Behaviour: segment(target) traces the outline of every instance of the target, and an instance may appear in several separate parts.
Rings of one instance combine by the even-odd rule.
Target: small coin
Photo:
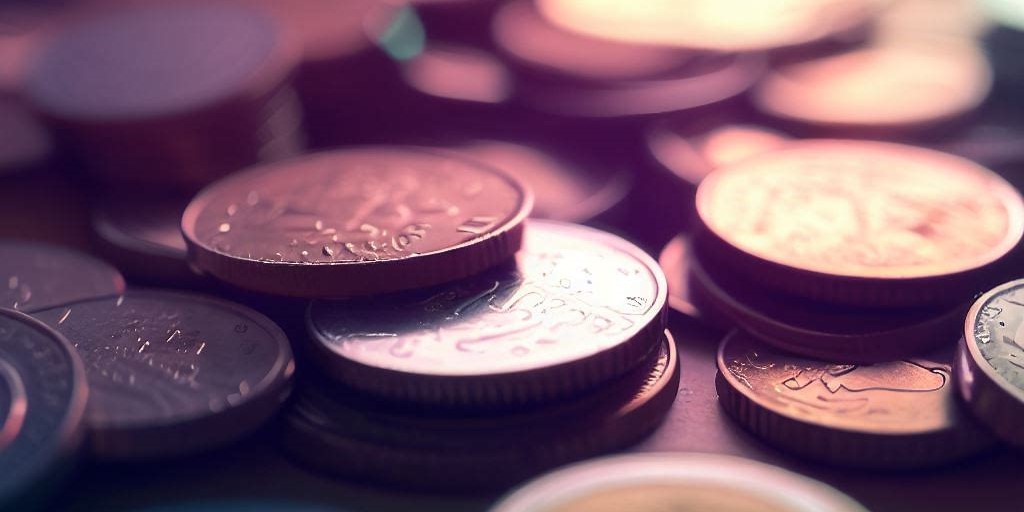
[[[1024,437],[1019,428],[1024,419],[1024,334],[1021,330],[1024,326],[1024,279],[1002,284],[979,298],[968,313],[963,338],[958,348],[955,372],[960,393],[972,413],[1004,440],[1017,446],[1024,447]]]
[[[738,273],[776,289],[816,299],[867,307],[908,306],[966,301],[978,289],[987,286],[998,263],[1019,243],[1024,227],[1024,204],[1019,193],[997,175],[964,159],[926,149],[880,142],[837,140],[794,141],[782,149],[754,157],[711,174],[701,183],[697,195],[697,210],[719,257]]]
[[[959,409],[952,379],[952,348],[942,349],[927,356],[867,365],[813,360],[781,352],[740,331],[732,331],[719,347],[716,385],[723,409],[744,427],[771,444],[802,457],[844,466],[885,469],[918,468],[946,463],[978,453],[994,444],[989,435]]]
[[[668,304],[671,309],[689,318],[700,319],[702,315],[692,299],[688,274],[688,268],[693,257],[692,250],[690,246],[689,238],[685,235],[680,234],[673,238],[663,249],[659,256],[659,264],[665,274],[668,292]]]
[[[532,195],[510,176],[475,162],[418,149],[382,146],[338,150],[245,170],[209,186],[194,198],[184,213],[182,227],[192,260],[199,268],[230,284],[264,293],[300,297],[337,297],[380,293],[428,286],[472,275],[509,259],[521,245],[522,222],[532,208]]]
[[[125,282],[120,273],[108,264],[79,252],[66,248],[42,244],[7,240],[0,242],[0,307],[8,308],[30,313],[57,306],[95,298],[119,295],[125,290]]]
[[[467,102],[486,104],[500,104],[510,99],[513,85],[511,76],[503,64],[488,53],[475,48],[448,44],[430,43],[415,57],[402,64],[402,72],[405,82],[418,91],[432,97]]]
[[[514,405],[569,397],[618,376],[639,364],[653,348],[664,325],[665,279],[657,264],[637,247],[613,235],[582,226],[530,220],[523,247],[515,262],[455,283],[388,296],[340,301],[315,301],[310,305],[307,323],[314,348],[324,355],[318,359],[335,378],[356,389],[381,396],[434,405]]]
[[[753,103],[763,112],[780,119],[843,131],[879,129],[887,133],[933,127],[975,110],[987,97],[992,85],[992,71],[980,47],[975,42],[951,38],[928,37],[917,39],[891,41],[841,54],[784,65],[770,72],[752,93]]]
[[[294,365],[287,337],[271,320],[243,306],[200,295],[161,291],[132,291],[118,297],[91,300],[38,312],[34,315],[67,337],[83,359],[91,393],[86,418],[95,455],[113,459],[135,459],[174,456],[196,452],[233,441],[256,428],[275,412],[289,392]]]
[[[575,464],[542,476],[510,492],[491,508],[490,512],[611,512],[615,511],[650,512],[694,510],[716,512],[866,512],[864,508],[848,496],[825,484],[777,467],[745,459],[721,455],[686,453],[650,453],[613,456]]]
[[[382,408],[379,402],[352,394],[341,395],[322,385],[305,385],[287,419],[286,447],[293,456],[312,466],[331,473],[417,488],[476,490],[506,486],[553,467],[634,444],[659,426],[674,402],[679,386],[679,364],[673,337],[666,331],[654,353],[639,367],[609,384],[593,389],[579,398],[535,409],[519,409],[502,414],[470,415],[440,415],[436,412],[411,416],[405,411]],[[479,471],[479,467],[490,467],[490,471]]]
[[[25,505],[22,500],[32,500],[33,486],[44,496],[54,491],[45,482],[60,474],[65,465],[70,462],[82,438],[83,417],[87,398],[87,388],[82,363],[67,340],[38,321],[15,311],[0,309],[0,468],[0,508],[16,510]]]

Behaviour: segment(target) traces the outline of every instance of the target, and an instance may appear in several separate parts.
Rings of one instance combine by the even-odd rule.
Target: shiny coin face
[[[948,275],[978,269],[1006,255],[1019,242],[1024,226],[1024,204],[1016,191],[997,175],[968,161],[934,151],[902,145],[862,141],[814,140],[797,142],[721,170],[707,177],[698,189],[697,208],[702,222],[718,237],[748,255],[794,269],[837,276],[876,279],[905,279]]]
[[[296,296],[323,297],[376,293],[426,286],[470,275],[509,258],[519,247],[522,224],[532,205],[532,195],[511,177],[476,163],[415,149],[380,147],[340,150],[256,168],[233,175],[208,187],[193,200],[184,213],[182,227],[193,258],[200,268],[235,285],[264,292]]]
[[[87,395],[85,377],[81,362],[68,341],[38,321],[15,311],[0,310],[0,464],[4,469],[0,474],[0,507],[10,502],[34,484],[45,479],[73,454],[80,442]]]
[[[71,249],[27,242],[0,241],[0,306],[29,313],[73,302],[101,297],[118,295],[124,291],[124,279],[117,270],[103,262]]]
[[[202,449],[231,440],[256,427],[274,411],[286,393],[294,367],[287,338],[277,326],[260,314],[239,305],[199,295],[156,291],[131,291],[122,296],[88,301],[38,312],[35,316],[60,332],[72,342],[84,361],[91,394],[87,414],[95,451],[101,456],[127,458],[177,454]]]
[[[690,510],[732,512],[768,511],[773,512],[861,512],[866,510],[846,495],[824,484],[776,467],[744,459],[718,455],[682,453],[666,454],[627,455],[603,458],[569,466],[541,477],[515,490],[497,503],[490,512],[602,512],[623,511],[652,512],[670,510]]]

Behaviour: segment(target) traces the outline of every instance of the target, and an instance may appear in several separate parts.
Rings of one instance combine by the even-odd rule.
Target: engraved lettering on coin
[[[980,309],[973,319],[973,341],[967,341],[975,344],[981,355],[1000,377],[1018,389],[1024,389],[1024,284],[1009,288],[992,296]]]
[[[1001,178],[965,160],[927,150],[883,143],[840,141],[811,141],[794,143],[789,148],[766,154],[711,175],[702,185],[697,197],[701,219],[719,236],[745,252],[776,263],[817,272],[859,277],[908,278],[960,272],[987,264],[1008,252],[1020,240],[1024,210],[1020,197]]]

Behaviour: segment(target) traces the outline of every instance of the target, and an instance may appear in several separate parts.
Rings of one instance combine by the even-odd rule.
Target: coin
[[[792,454],[837,465],[881,469],[901,469],[918,468],[946,463],[977,453],[993,445],[991,437],[958,408],[952,375],[952,346],[926,356],[866,365],[841,363],[808,359],[776,350],[741,331],[732,331],[719,347],[716,385],[723,409],[744,427],[767,442]]]
[[[1018,192],[994,173],[958,157],[911,146],[868,141],[810,140],[793,142],[782,149],[757,156],[711,174],[699,185],[696,207],[718,257],[738,274],[776,289],[819,300],[870,307],[917,306],[965,301],[994,278],[991,274],[1020,240],[1024,225],[1024,204]]]
[[[659,256],[659,265],[665,273],[668,293],[668,304],[671,309],[687,317],[700,319],[702,315],[692,300],[688,276],[688,268],[693,256],[688,237],[681,234],[675,237],[664,247]]]
[[[18,510],[41,497],[52,495],[54,479],[65,472],[82,440],[83,414],[86,406],[87,390],[82,363],[67,340],[38,321],[15,311],[0,309],[0,467],[4,468],[0,476],[0,507]]]
[[[336,297],[380,293],[428,286],[472,275],[509,259],[521,245],[522,222],[532,208],[532,195],[510,176],[474,162],[413,148],[381,146],[339,150],[249,169],[217,182],[199,193],[184,211],[182,227],[192,260],[199,268],[228,283],[258,292],[297,297]]]
[[[89,300],[38,312],[34,315],[70,339],[84,361],[91,394],[86,414],[92,450],[99,457],[111,459],[137,459],[178,456],[226,444],[257,428],[277,410],[290,390],[290,381],[294,366],[288,340],[279,327],[264,316],[240,305],[200,295],[173,292],[132,290],[119,297]]]
[[[699,240],[687,261],[692,291],[702,312],[712,310],[754,335],[763,342],[796,355],[827,360],[855,363],[883,362],[902,357],[908,357],[953,344],[967,308],[966,304],[929,308],[873,309],[837,306],[777,293],[743,279],[715,262],[713,256],[701,250]]]
[[[543,221],[530,221],[523,248],[515,262],[455,283],[395,295],[337,301],[315,301],[309,306],[307,325],[318,361],[333,377],[358,390],[380,396],[435,406],[499,406],[541,402],[569,397],[623,374],[640,363],[657,343],[658,335],[664,328],[665,278],[655,262],[638,248],[616,236],[586,227]]]
[[[964,329],[964,337],[958,347],[955,369],[959,391],[968,407],[979,420],[988,426],[1003,440],[1017,446],[1024,447],[1024,437],[1019,430],[1020,420],[1024,414],[1024,346],[1021,341],[1024,337],[1020,329],[1024,324],[1024,296],[1021,291],[1024,287],[1024,280],[1017,280],[999,286],[980,297],[969,311]]]
[[[867,512],[864,508],[848,496],[825,484],[775,466],[731,456],[689,453],[647,453],[612,456],[574,464],[542,476],[508,493],[491,508],[490,512],[600,512],[621,511],[650,512],[674,510],[690,510],[732,512],[770,511],[775,512]]]
[[[408,487],[454,490],[476,490],[503,487],[560,464],[626,447],[642,439],[661,423],[675,399],[679,384],[678,360],[673,338],[667,330],[655,350],[640,367],[608,384],[591,390],[581,397],[535,409],[519,409],[500,414],[440,415],[436,412],[410,416],[407,411],[382,408],[379,402],[349,394],[340,394],[324,386],[305,386],[286,421],[285,445],[292,456],[309,465],[330,473]]]
[[[100,297],[114,296],[123,292],[125,287],[124,279],[116,269],[101,261],[72,249],[36,243],[6,240],[0,242],[0,307],[8,308],[30,313],[57,306]]]
[[[988,95],[992,85],[992,71],[983,53],[976,43],[957,38],[923,37],[918,39],[894,40],[836,55],[782,65],[769,73],[752,92],[753,103],[761,111],[776,118],[813,127],[819,135],[823,127],[842,133],[890,135],[931,128],[961,117],[979,107]]]
[[[472,47],[430,42],[417,56],[403,63],[402,72],[405,82],[418,91],[430,97],[455,101],[485,104],[500,104],[508,100],[512,94],[512,81],[508,71],[500,62],[488,53]]]

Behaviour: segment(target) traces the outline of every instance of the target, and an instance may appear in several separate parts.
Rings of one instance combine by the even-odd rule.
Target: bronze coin
[[[532,208],[532,195],[510,176],[474,162],[413,148],[380,146],[338,150],[248,169],[213,184],[198,194],[184,211],[182,227],[193,263],[206,272],[237,287],[271,294],[298,297],[338,297],[380,293],[429,286],[472,275],[509,259],[521,245],[522,222]]]
[[[7,240],[0,242],[0,307],[31,313],[53,307],[85,300],[119,295],[125,290],[125,282],[120,273],[108,264],[72,249],[42,244]]]
[[[771,444],[796,455],[837,465],[881,469],[918,468],[946,463],[978,453],[993,444],[991,437],[959,408],[952,378],[952,347],[921,357],[864,365],[807,359],[776,350],[741,331],[732,331],[719,346],[717,388],[723,409],[745,428]]]
[[[922,148],[878,142],[839,140],[794,141],[782,149],[764,154],[712,173],[701,183],[697,195],[697,211],[720,256],[736,272],[770,287],[815,299],[871,307],[894,306],[919,306],[929,303],[962,303],[991,280],[994,267],[1018,244],[1024,231],[1024,202],[1017,191],[991,171],[957,157]]]
[[[988,292],[977,300],[968,314],[964,328],[963,339],[959,345],[955,369],[960,393],[968,407],[980,421],[987,425],[1002,439],[1019,447],[1024,447],[1024,437],[1019,428],[1024,419],[1024,331],[1024,280],[1017,280],[1002,285]]]
[[[496,406],[543,402],[575,395],[622,374],[639,364],[655,346],[659,333],[664,329],[665,279],[657,264],[640,249],[616,236],[590,228],[544,221],[530,221],[523,247],[515,262],[455,283],[394,295],[336,301],[315,301],[310,305],[307,321],[313,347],[322,354],[317,359],[335,378],[358,390],[380,396],[436,406]]]
[[[276,324],[257,312],[237,304],[200,295],[173,292],[131,290],[122,296],[84,301],[35,313],[36,317],[67,337],[74,345],[85,364],[90,393],[86,416],[92,450],[97,456],[110,459],[142,459],[179,456],[224,445],[257,428],[275,413],[289,393],[294,364],[287,337]]]

